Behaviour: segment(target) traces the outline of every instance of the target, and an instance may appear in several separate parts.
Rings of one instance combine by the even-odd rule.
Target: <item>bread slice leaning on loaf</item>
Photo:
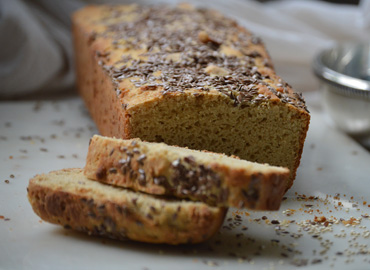
[[[271,60],[260,39],[249,32],[234,21],[212,10],[194,8],[187,5],[175,7],[162,5],[154,6],[122,5],[124,6],[89,6],[73,14],[73,30],[78,87],[87,107],[101,134],[105,136],[128,139],[137,138],[147,141],[158,142],[238,156],[242,159],[290,168],[290,177],[286,184],[286,190],[292,185],[300,160],[310,118],[302,96],[294,91],[289,84],[276,75]]]
[[[200,202],[184,201],[166,199],[103,184],[89,180],[84,176],[81,169],[65,169],[58,171],[54,171],[47,174],[38,175],[31,179],[28,188],[28,198],[36,214],[45,221],[57,224],[93,235],[105,236],[115,239],[130,239],[144,242],[173,244],[192,243],[199,243],[208,239],[218,231],[223,222],[227,209],[212,207]]]
[[[139,139],[125,140],[94,135],[90,142],[84,173],[88,178],[105,183],[128,188],[152,194],[172,196],[203,202],[213,206],[247,208],[257,210],[278,210],[285,190],[285,186],[289,176],[289,169],[250,162],[220,154],[187,149],[181,147],[169,146],[163,143],[156,143],[144,142]]]

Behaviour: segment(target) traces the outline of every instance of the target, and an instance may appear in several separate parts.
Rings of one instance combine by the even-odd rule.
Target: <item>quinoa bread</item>
[[[103,236],[121,240],[130,239],[143,242],[172,244],[199,243],[207,240],[217,232],[222,224],[229,206],[259,210],[277,210],[281,203],[289,173],[289,169],[250,162],[221,154],[195,150],[158,143],[144,142],[139,139],[124,140],[96,135],[91,138],[84,169],[66,169],[38,175],[31,179],[27,189],[29,201],[35,213],[43,220],[92,235]]]
[[[190,199],[196,201],[201,201],[212,206],[246,208],[257,210],[278,210],[285,190],[285,185],[289,175],[289,169],[255,163],[220,154],[194,150],[173,146],[169,146],[163,143],[156,143],[144,142],[139,139],[123,140],[96,135],[91,138],[84,171],[86,177],[104,183],[127,188],[151,194]]]
[[[192,243],[199,243],[208,239],[218,231],[224,219],[227,209],[212,207],[200,202],[174,200],[162,198],[107,185],[87,179],[83,174],[82,169],[65,169],[58,171],[54,171],[47,174],[40,174],[31,179],[28,188],[28,198],[36,214],[45,221],[93,235],[105,236],[115,239],[130,239],[144,242],[173,244]]]
[[[250,161],[286,167],[290,170],[290,176],[285,185],[286,190],[292,185],[300,160],[310,118],[303,98],[275,73],[272,62],[261,40],[231,19],[225,17],[215,11],[192,7],[185,4],[176,7],[166,6],[141,6],[135,5],[107,6],[87,6],[73,15],[73,30],[78,88],[93,119],[102,135],[126,139],[139,138],[145,141],[157,142],[238,156]]]

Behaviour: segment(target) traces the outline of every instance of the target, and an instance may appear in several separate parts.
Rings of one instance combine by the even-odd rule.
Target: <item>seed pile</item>
[[[278,257],[267,269],[274,269],[282,265],[292,265],[298,267],[320,264],[324,264],[333,267],[344,262],[349,268],[351,264],[360,260],[369,265],[370,248],[369,243],[370,237],[370,217],[366,209],[360,209],[359,202],[353,201],[353,196],[349,201],[338,194],[322,198],[297,194],[294,198],[286,199],[286,203],[300,207],[296,209],[286,209],[278,213],[270,212],[265,214],[257,212],[233,211],[223,225],[221,233],[211,246],[215,253],[222,252],[219,247],[227,245],[230,251],[228,255],[236,258],[239,263],[255,264],[258,260],[263,260],[264,256],[273,254]],[[234,233],[236,240],[229,240],[222,235],[230,231]],[[351,202],[352,207],[346,208],[337,203],[342,201]],[[348,215],[349,210],[358,212],[356,217]],[[264,226],[264,234],[260,234],[261,226]],[[266,234],[271,238],[266,243]],[[367,202],[363,200],[362,205],[367,206]],[[309,246],[315,247],[310,251]]]

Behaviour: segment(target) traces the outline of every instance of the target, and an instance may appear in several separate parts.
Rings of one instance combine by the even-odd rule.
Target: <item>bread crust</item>
[[[126,110],[122,109],[122,104],[116,95],[115,86],[112,81],[107,75],[98,63],[95,52],[101,50],[101,45],[94,42],[93,38],[94,34],[81,27],[77,24],[73,24],[72,29],[75,52],[79,52],[74,54],[76,66],[76,76],[79,93],[83,99],[85,104],[89,111],[101,134],[110,134],[113,136],[118,136],[124,138],[130,138],[130,131],[129,116]]]
[[[304,146],[305,141],[309,127],[310,121],[310,114],[300,113],[300,118],[303,125],[302,131],[300,132],[299,139],[299,143],[300,147],[298,149],[296,158],[294,160],[293,170],[291,170],[291,181],[289,181],[286,187],[286,191],[290,189],[293,185],[293,181],[296,177],[297,171],[300,164]]]
[[[223,221],[227,210],[223,208],[210,207],[202,203],[197,203],[168,200],[161,198],[112,187],[89,180],[84,177],[81,169],[66,169],[36,176],[30,180],[28,188],[28,198],[35,213],[45,221],[56,224],[92,235],[102,236],[120,240],[129,239],[151,243],[164,243],[174,245],[189,243],[199,243],[207,240],[217,232]]]

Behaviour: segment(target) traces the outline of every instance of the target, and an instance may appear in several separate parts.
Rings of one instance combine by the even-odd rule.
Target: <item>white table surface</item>
[[[128,241],[121,242],[95,237],[91,237],[43,222],[33,212],[27,200],[26,191],[28,180],[36,174],[69,167],[83,167],[90,137],[97,132],[81,100],[76,95],[55,100],[0,102],[0,269],[64,269],[162,269],[296,269],[300,265],[299,269],[370,269],[370,219],[365,216],[370,213],[370,154],[347,136],[326,125],[320,112],[312,110],[312,119],[295,185],[287,194],[287,198],[278,212],[263,212],[243,211],[239,213],[242,220],[240,224],[234,220],[236,209],[230,209],[224,226],[216,236],[206,243],[192,246],[172,246],[145,244]],[[315,216],[338,220],[338,224],[316,226],[318,230],[329,230],[316,235],[314,225],[304,229],[303,222],[315,220]],[[277,225],[272,225],[270,220],[295,220],[286,227],[281,225],[280,234],[276,230]],[[348,220],[352,217],[361,220],[359,225],[346,225],[340,219]],[[297,200],[303,194],[307,196],[319,196],[317,200]],[[297,210],[290,216],[286,215],[288,209]],[[334,198],[336,193],[340,193],[339,198]],[[261,220],[264,215],[268,220]]]

